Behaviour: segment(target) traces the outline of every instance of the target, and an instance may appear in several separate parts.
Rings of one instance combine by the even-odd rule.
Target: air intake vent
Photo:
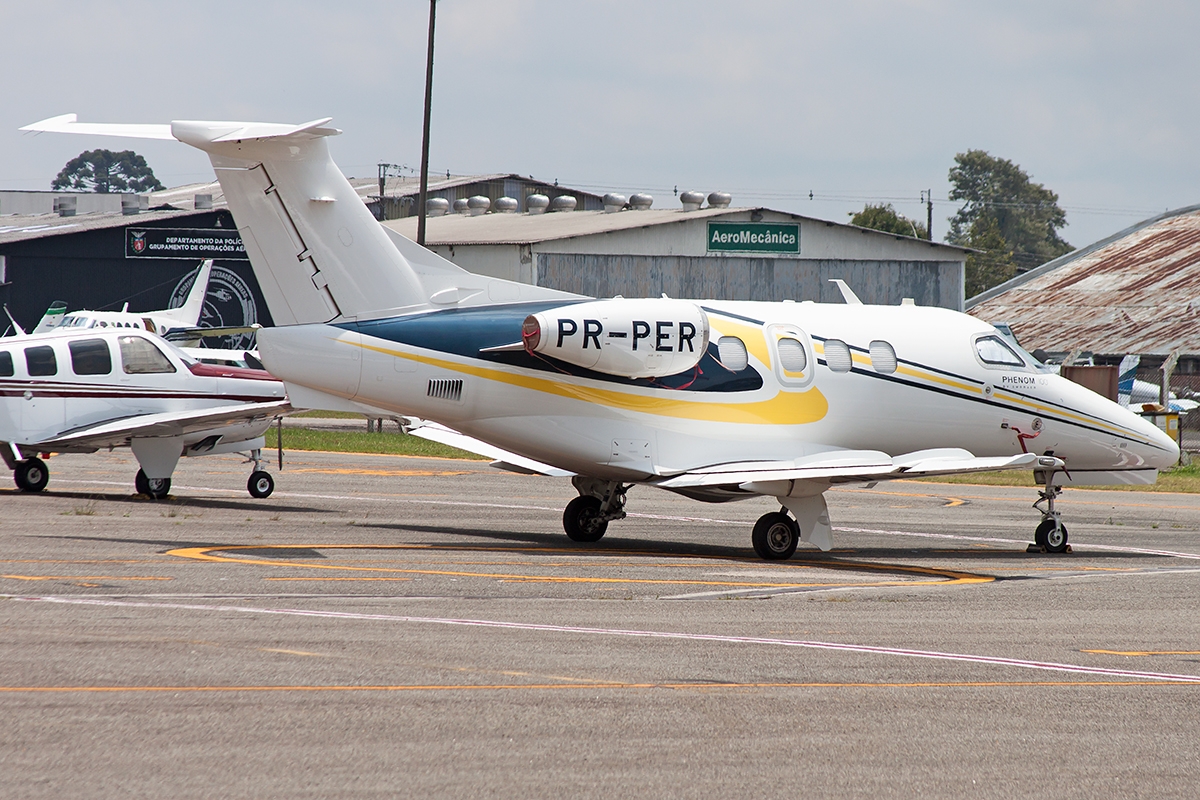
[[[460,401],[462,396],[463,384],[463,379],[428,379],[427,397],[456,401]]]

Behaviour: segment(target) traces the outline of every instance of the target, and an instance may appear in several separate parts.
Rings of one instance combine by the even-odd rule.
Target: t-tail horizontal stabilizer
[[[311,323],[426,307],[427,296],[415,272],[403,258],[330,157],[326,138],[339,132],[322,119],[299,125],[237,122],[175,121],[168,126],[84,124],[67,115],[26,126],[23,130],[163,138],[164,129],[176,139],[208,153],[240,233],[262,291],[276,324]]]

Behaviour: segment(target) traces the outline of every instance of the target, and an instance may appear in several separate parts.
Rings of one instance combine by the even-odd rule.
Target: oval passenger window
[[[793,373],[803,372],[807,367],[807,356],[803,344],[795,338],[785,337],[777,340],[777,350],[781,365],[785,371]]]
[[[831,339],[824,342],[824,352],[826,364],[831,371],[842,373],[851,371],[852,365],[852,358],[848,346],[841,340]]]
[[[875,371],[882,374],[891,374],[896,372],[898,364],[894,349],[887,341],[875,340],[870,343],[869,350],[872,365]]]
[[[742,339],[735,337],[721,337],[718,341],[718,353],[721,364],[731,372],[740,372],[748,366],[748,354]]]

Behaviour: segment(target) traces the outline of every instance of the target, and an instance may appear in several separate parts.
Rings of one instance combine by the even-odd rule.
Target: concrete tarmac
[[[630,491],[629,515],[595,545],[573,545],[561,531],[561,510],[574,493],[567,481],[499,473],[481,462],[290,452],[272,498],[255,501],[244,491],[249,468],[232,455],[184,460],[166,502],[133,496],[134,459],[118,453],[52,457],[50,487],[39,495],[0,490],[0,794],[3,798],[407,796],[584,797],[1193,797],[1200,779],[1200,496],[1068,490],[1060,500],[1075,552],[1056,556],[1025,553],[1037,520],[1034,490],[908,482],[829,492],[837,547],[827,555],[805,546],[784,564],[759,561],[749,546],[749,529],[769,500],[710,506],[641,487]]]

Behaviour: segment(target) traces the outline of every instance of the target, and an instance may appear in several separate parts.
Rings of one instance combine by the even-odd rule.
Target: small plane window
[[[124,336],[119,338],[119,343],[124,372],[131,374],[171,373],[176,371],[174,366],[166,356],[151,342],[139,336]]]
[[[740,372],[748,366],[748,354],[744,343],[740,338],[727,336],[718,339],[718,352],[720,363],[728,370],[735,373]]]
[[[36,346],[25,348],[25,353],[28,375],[33,376],[52,376],[57,374],[57,367],[55,354],[52,346]]]
[[[10,351],[0,351],[0,376],[5,377],[10,377],[14,375],[14,369],[12,355]]]
[[[880,340],[870,341],[869,350],[872,366],[876,372],[883,374],[891,374],[896,372],[898,364],[894,349],[888,342]]]
[[[824,342],[824,354],[827,365],[831,371],[842,373],[850,371],[853,364],[850,350],[844,341],[833,339],[829,339]]]
[[[106,375],[112,373],[112,366],[111,355],[108,343],[103,339],[83,339],[69,342],[69,349],[71,356],[73,372],[77,375]]]
[[[807,356],[803,344],[795,338],[784,337],[777,340],[777,351],[782,368],[787,372],[794,373],[802,373],[807,367]]]
[[[994,336],[987,336],[976,340],[976,346],[977,352],[980,358],[985,364],[1003,366],[1025,367],[1024,362],[1011,348],[998,337]]]

